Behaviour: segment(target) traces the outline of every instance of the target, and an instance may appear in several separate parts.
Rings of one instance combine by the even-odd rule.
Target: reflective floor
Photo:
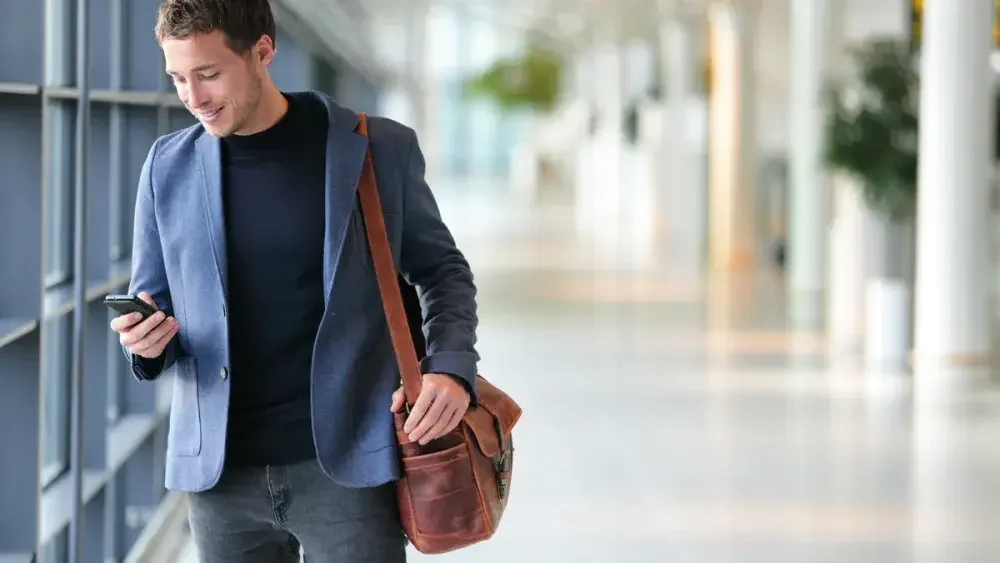
[[[786,320],[782,279],[774,274],[700,278],[672,273],[668,263],[620,268],[613,255],[598,259],[570,228],[568,209],[517,204],[498,195],[464,193],[459,186],[442,190],[442,209],[474,267],[481,292],[481,372],[519,400],[525,413],[516,431],[517,457],[511,503],[498,535],[488,543],[434,558],[413,554],[411,561],[616,563],[621,562],[773,563],[870,562],[994,563],[1000,559],[1000,393],[991,386],[950,393],[926,392],[905,374],[865,373],[850,359],[828,358],[819,331],[793,329]],[[966,374],[938,374],[946,381]]]

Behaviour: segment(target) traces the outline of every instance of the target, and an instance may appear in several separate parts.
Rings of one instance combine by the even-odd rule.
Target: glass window
[[[50,541],[42,546],[38,555],[38,563],[65,563],[68,559],[68,530],[65,530],[58,534]]]
[[[123,157],[126,153],[124,142],[126,135],[124,110],[121,106],[115,105],[110,109],[109,138],[109,145],[111,157],[109,185],[110,221],[109,229],[110,249],[110,260],[115,261],[125,258],[125,247],[123,224],[125,216],[123,210],[126,199],[124,194],[125,190]]]
[[[56,318],[46,320],[42,328],[42,486],[46,487],[65,472],[69,465],[69,433],[71,345],[72,315],[62,315]]]
[[[47,126],[49,130],[48,140],[47,171],[44,202],[45,216],[45,284],[47,288],[66,282],[71,279],[72,261],[72,246],[74,225],[73,216],[73,182],[74,162],[73,147],[75,132],[75,114],[72,102],[59,100],[52,102],[48,110]]]
[[[130,377],[130,370],[123,354],[118,335],[109,329],[106,334],[107,342],[108,368],[108,420],[110,424],[117,422],[125,413],[126,406],[125,401],[126,391],[124,386]],[[107,313],[107,324],[110,325],[111,320],[118,314],[109,309]],[[125,292],[124,287],[119,292]],[[94,338],[99,337],[95,333]]]

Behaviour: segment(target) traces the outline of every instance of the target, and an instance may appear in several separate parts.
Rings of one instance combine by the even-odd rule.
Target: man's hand
[[[466,413],[471,399],[468,393],[459,381],[448,375],[440,374],[427,374],[423,376],[421,391],[416,402],[408,416],[404,428],[410,440],[424,445],[451,432],[459,423]],[[402,409],[405,399],[403,389],[399,388],[393,395],[392,412],[398,412]]]
[[[158,312],[144,320],[139,313],[118,316],[111,321],[110,325],[112,330],[120,335],[120,343],[132,354],[148,359],[155,359],[159,357],[178,330],[179,325],[173,317],[167,318],[164,312]],[[145,292],[141,292],[138,296],[153,308],[158,309],[151,297]]]

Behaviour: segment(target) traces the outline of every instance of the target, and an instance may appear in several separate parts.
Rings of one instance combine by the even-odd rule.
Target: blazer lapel
[[[326,149],[326,203],[323,276],[325,298],[328,304],[336,271],[356,201],[358,183],[368,145],[368,140],[353,131],[358,121],[354,113],[339,106],[323,95],[317,94],[326,105],[330,119]],[[226,271],[227,265],[224,232],[224,216],[222,196],[221,140],[206,134],[197,140],[199,162],[204,184],[203,197],[212,248],[219,279],[225,292],[227,289]]]
[[[327,140],[326,165],[327,182],[326,189],[326,234],[324,244],[324,294],[328,304],[337,267],[343,247],[351,217],[355,207],[358,183],[368,145],[368,140],[353,131],[357,121],[356,115],[334,104],[327,98],[323,97],[330,116],[330,123]]]
[[[221,140],[206,133],[196,141],[200,170],[202,174],[204,187],[202,191],[204,204],[209,232],[209,238],[215,259],[218,277],[225,293],[227,290],[227,282],[225,274],[227,266],[224,232],[224,219],[222,185],[221,154]]]

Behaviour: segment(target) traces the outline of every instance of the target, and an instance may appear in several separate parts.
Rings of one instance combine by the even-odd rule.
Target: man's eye
[[[203,80],[213,80],[219,77],[219,73],[217,72],[209,75],[202,75],[201,78]]]

